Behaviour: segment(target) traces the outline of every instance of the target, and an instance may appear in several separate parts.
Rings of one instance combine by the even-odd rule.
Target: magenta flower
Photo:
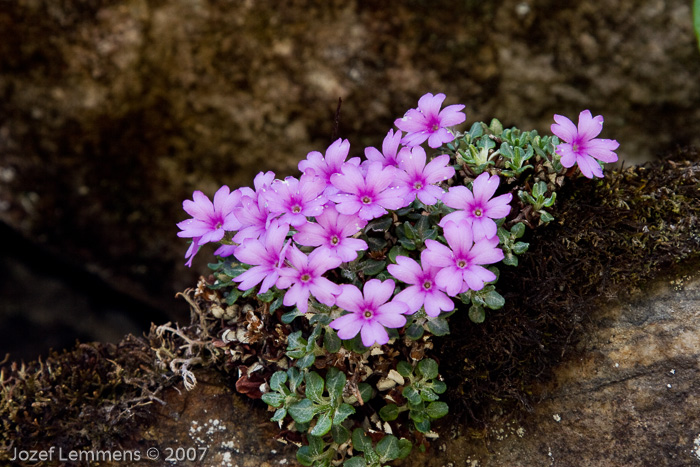
[[[333,205],[326,207],[321,215],[316,216],[316,222],[308,222],[298,227],[298,233],[293,236],[294,240],[301,245],[317,247],[315,251],[319,251],[326,255],[340,258],[341,262],[348,262],[356,259],[358,251],[369,249],[367,244],[363,239],[349,238],[366,225],[366,221],[361,220],[357,215],[351,215],[339,214]]]
[[[449,222],[444,226],[444,235],[450,247],[431,239],[425,241],[427,249],[425,255],[422,259],[427,264],[442,268],[435,277],[436,284],[449,295],[454,296],[469,289],[477,291],[482,289],[485,282],[496,280],[496,275],[482,266],[484,264],[492,264],[502,260],[504,256],[503,251],[497,247],[499,240],[497,236],[480,238],[474,244],[472,230],[466,220],[459,223]]]
[[[346,162],[350,146],[348,140],[338,139],[328,147],[325,153],[325,158],[319,151],[313,151],[307,154],[307,158],[299,162],[298,167],[301,172],[305,174],[309,174],[320,178],[326,184],[327,190],[324,194],[330,194],[338,191],[331,185],[331,177],[333,174],[340,173],[343,166],[349,164],[357,167],[360,163],[359,158],[353,158]]]
[[[406,193],[405,187],[397,186],[395,178],[397,170],[392,167],[384,167],[379,163],[373,163],[368,166],[366,176],[363,176],[360,168],[350,165],[344,166],[341,174],[334,174],[331,178],[331,183],[341,192],[328,197],[337,203],[336,208],[340,213],[349,215],[356,214],[363,220],[370,220],[381,216],[387,213],[387,209],[395,210],[405,206],[404,198]]]
[[[263,193],[254,193],[253,197],[247,196],[243,196],[241,200],[241,207],[236,213],[236,218],[240,221],[241,226],[237,234],[233,236],[233,241],[237,243],[242,243],[248,239],[256,239],[263,235],[268,227],[271,218],[273,217],[266,205],[266,201]]]
[[[489,176],[485,171],[475,179],[471,190],[463,186],[451,187],[447,193],[443,196],[442,201],[445,205],[458,210],[448,214],[440,220],[439,225],[443,227],[449,222],[456,222],[467,221],[472,227],[475,239],[495,237],[497,230],[497,226],[493,219],[499,219],[508,215],[511,209],[509,204],[512,199],[512,194],[508,193],[491,199],[499,185],[500,180],[498,175]]]
[[[305,224],[308,217],[317,216],[323,212],[323,206],[327,200],[321,194],[327,186],[321,179],[308,175],[302,175],[300,180],[293,177],[286,177],[284,181],[278,180],[271,184],[271,189],[266,192],[265,197],[269,211],[274,215],[282,214],[280,221],[285,222],[295,227]]]
[[[385,328],[399,328],[405,325],[406,320],[403,314],[408,311],[408,307],[405,303],[394,300],[387,302],[391,297],[395,287],[394,280],[387,280],[383,282],[377,279],[373,279],[366,282],[362,293],[356,286],[347,284],[341,285],[342,291],[336,298],[336,305],[350,312],[332,321],[330,327],[337,330],[338,337],[345,340],[354,338],[360,331],[363,345],[369,347],[376,343],[383,345],[389,341],[389,337]]]
[[[224,185],[215,193],[213,203],[200,191],[194,191],[192,200],[184,200],[183,209],[193,217],[177,224],[181,231],[177,233],[179,237],[192,238],[192,243],[186,254],[186,258],[190,258],[186,265],[191,266],[191,261],[201,245],[211,242],[219,242],[224,236],[226,231],[237,231],[240,227],[240,223],[233,212],[240,206],[241,194],[238,190],[231,192],[228,186]]]
[[[565,142],[556,146],[556,153],[561,156],[561,164],[568,169],[577,163],[584,176],[588,178],[603,177],[602,169],[596,159],[608,163],[615,162],[619,159],[613,151],[620,146],[616,140],[595,138],[602,132],[603,116],[592,117],[590,110],[584,110],[579,114],[578,127],[573,124],[566,116],[554,115],[555,124],[551,124],[551,132]]]
[[[283,302],[285,306],[297,305],[298,310],[305,314],[308,309],[308,301],[311,294],[321,303],[331,307],[335,304],[335,297],[341,293],[341,287],[321,276],[326,272],[339,266],[342,262],[339,258],[327,255],[315,249],[308,257],[295,246],[292,246],[287,252],[287,260],[292,267],[285,267],[280,270],[276,286],[281,289],[289,289],[285,294]]]
[[[417,146],[412,148],[403,155],[400,161],[400,169],[397,173],[397,177],[407,190],[404,204],[409,204],[417,198],[425,205],[433,205],[442,198],[445,192],[441,187],[434,185],[455,176],[455,169],[448,165],[450,157],[446,155],[437,156],[426,165],[426,153],[422,147]]]
[[[395,120],[396,127],[407,133],[400,143],[410,147],[419,145],[428,139],[428,144],[432,149],[454,140],[454,135],[447,130],[447,128],[464,122],[466,117],[462,110],[465,105],[451,105],[446,107],[440,112],[440,108],[446,96],[441,93],[434,96],[430,92],[419,98],[418,108],[408,110],[403,118]]]
[[[375,147],[367,147],[365,150],[365,156],[368,162],[381,162],[384,167],[390,166],[394,167],[398,167],[399,163],[400,155],[404,153],[408,148],[402,148],[399,152],[399,147],[402,136],[401,130],[394,133],[393,129],[387,133],[382,145],[382,152],[379,152]]]
[[[285,238],[289,231],[289,225],[272,220],[265,234],[258,239],[247,238],[235,251],[234,255],[240,262],[254,266],[232,280],[239,283],[239,290],[247,290],[262,282],[259,293],[265,293],[276,283],[279,277],[279,271],[283,264],[289,242],[285,243]]]
[[[427,250],[422,250],[421,255],[422,268],[414,259],[402,256],[396,256],[396,264],[387,265],[388,272],[397,279],[411,285],[395,295],[394,300],[406,303],[409,309],[409,314],[413,314],[423,306],[427,315],[433,317],[438,316],[441,311],[450,311],[454,309],[454,301],[441,291],[436,284],[436,277],[441,268],[429,264],[425,257]]]

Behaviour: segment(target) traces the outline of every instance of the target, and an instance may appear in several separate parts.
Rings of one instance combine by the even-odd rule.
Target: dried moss
[[[530,388],[533,382],[545,379],[553,367],[569,352],[575,351],[582,324],[589,315],[603,303],[628,297],[653,278],[696,267],[700,259],[700,166],[696,150],[679,150],[673,158],[684,162],[670,160],[614,171],[595,184],[585,180],[569,184],[560,192],[555,209],[555,222],[534,232],[528,240],[531,246],[517,268],[503,268],[498,285],[506,299],[506,307],[488,315],[484,324],[476,325],[458,313],[451,318],[452,333],[436,348],[440,349],[441,371],[448,379],[450,406],[458,409],[457,416],[464,417],[471,423],[485,424],[490,400],[514,401],[527,408],[533,402]]]
[[[40,360],[25,364],[13,363],[3,369],[0,378],[0,418],[2,425],[0,460],[6,460],[13,447],[25,450],[46,448],[53,446],[67,450],[80,449],[115,449],[123,441],[137,435],[142,427],[152,420],[150,405],[160,402],[156,395],[169,380],[155,364],[154,355],[146,341],[128,335],[118,344],[85,343],[76,345],[74,349],[61,352],[52,352],[45,361]]]

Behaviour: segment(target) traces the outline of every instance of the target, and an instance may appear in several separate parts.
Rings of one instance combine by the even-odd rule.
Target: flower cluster
[[[278,179],[273,172],[260,172],[250,187],[218,189],[212,201],[199,191],[182,205],[191,218],[178,223],[180,237],[192,239],[185,256],[189,267],[201,246],[217,242],[219,262],[211,268],[220,272],[210,289],[226,289],[225,302],[232,308],[237,299],[255,294],[266,316],[261,321],[250,310],[243,318],[219,307],[216,318],[228,317],[217,347],[244,344],[230,355],[259,351],[266,356],[245,371],[235,385],[259,396],[276,412],[272,420],[281,423],[290,416],[297,431],[306,432],[308,444],[301,447],[296,458],[305,466],[339,465],[349,453],[347,445],[365,457],[348,459],[343,465],[379,465],[409,455],[412,435],[397,423],[402,414],[421,434],[429,433],[431,421],[447,414],[447,404],[436,399],[446,390],[435,361],[427,357],[428,340],[424,332],[440,337],[450,333],[446,317],[470,304],[468,315],[475,324],[485,320],[485,308],[499,310],[506,302],[495,288],[499,272],[495,265],[518,266],[518,256],[528,250],[528,243],[519,240],[529,229],[552,221],[552,207],[564,178],[573,176],[575,163],[586,178],[603,177],[601,162],[616,162],[617,141],[596,138],[602,129],[602,117],[583,110],[576,127],[568,118],[555,114],[551,137],[504,127],[495,119],[488,125],[477,121],[467,133],[457,133],[451,128],[465,121],[462,104],[441,108],[446,95],[425,94],[388,132],[380,149],[366,147],[364,160],[349,157],[351,143],[339,138],[323,152],[312,151],[299,164],[300,176]],[[385,404],[373,417],[379,416],[401,439],[389,433],[375,444],[363,433],[368,419],[351,420],[356,407],[374,397],[383,397]],[[385,355],[374,392],[366,380],[374,372],[361,369],[375,355]],[[282,305],[294,309],[281,315],[267,339],[256,334]],[[300,314],[308,318],[303,324],[292,323]],[[272,369],[283,353],[289,360]],[[266,375],[255,379],[253,373],[263,368]],[[257,351],[251,350],[252,342],[262,341]],[[352,364],[342,363],[353,351]],[[426,143],[434,152],[430,154],[420,145]],[[390,349],[367,348],[390,344]]]
[[[348,313],[335,319],[331,325],[342,339],[350,339],[359,333],[365,346],[388,343],[387,328],[400,328],[407,322],[403,314],[414,313],[426,303],[426,298],[438,297],[437,301],[426,306],[434,316],[436,310],[452,310],[454,306],[444,293],[453,296],[468,289],[479,290],[485,281],[495,279],[481,265],[494,263],[502,259],[493,219],[508,214],[510,195],[504,195],[489,201],[498,186],[498,178],[475,182],[475,194],[463,187],[477,203],[462,206],[457,188],[446,192],[443,185],[456,174],[448,154],[438,155],[428,162],[426,152],[419,144],[427,140],[432,148],[451,141],[456,137],[446,128],[464,121],[463,106],[449,106],[440,111],[445,94],[428,94],[419,101],[418,108],[409,110],[404,118],[395,122],[401,131],[389,131],[379,152],[376,148],[366,148],[366,160],[347,159],[350,147],[347,140],[338,139],[322,154],[314,150],[300,164],[301,176],[277,180],[270,171],[256,176],[254,189],[246,187],[230,192],[229,187],[222,187],[212,202],[199,191],[183,207],[193,217],[178,224],[181,237],[193,238],[186,256],[189,264],[201,245],[216,241],[226,243],[215,252],[220,256],[232,256],[250,268],[234,279],[243,292],[259,285],[259,293],[266,293],[273,285],[286,292],[283,305],[295,305],[301,313],[307,312],[310,298],[330,307],[336,305]],[[446,204],[457,209],[468,209],[456,223],[444,225],[449,247],[433,242],[421,257],[421,266],[408,257],[399,257],[389,272],[406,287],[394,297],[396,282],[372,280],[364,285],[365,300],[357,286],[350,284],[338,285],[323,276],[341,264],[355,260],[368,246],[364,240],[355,237],[368,222],[417,202],[432,207],[446,196],[456,201]],[[435,280],[422,279],[422,302],[417,306],[415,275],[409,260]],[[467,237],[448,234],[467,225]]]

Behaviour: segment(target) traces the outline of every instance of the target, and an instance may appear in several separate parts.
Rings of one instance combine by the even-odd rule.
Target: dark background
[[[195,285],[213,249],[203,249],[191,270],[184,267],[185,242],[177,237],[176,223],[187,217],[180,205],[197,188],[211,196],[220,185],[247,186],[259,170],[273,170],[280,176],[295,174],[297,163],[311,150],[323,151],[330,143],[338,98],[343,98],[339,135],[351,141],[351,156],[361,155],[365,146],[379,146],[392,123],[427,92],[448,94],[446,104],[465,103],[468,123],[498,117],[506,125],[548,132],[554,112],[575,118],[583,108],[605,116],[604,137],[620,141],[620,156],[631,163],[647,160],[682,145],[700,145],[700,57],[691,24],[691,2],[644,0],[579,1],[575,5],[554,1],[407,1],[400,4],[372,1],[328,1],[258,2],[150,0],[18,0],[4,3],[0,13],[0,355],[10,351],[12,359],[29,359],[80,340],[117,341],[125,332],[145,333],[151,321],[188,320],[187,306],[174,293]]]

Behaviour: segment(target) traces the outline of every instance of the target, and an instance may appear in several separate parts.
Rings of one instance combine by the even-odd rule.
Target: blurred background
[[[11,0],[0,7],[0,359],[9,351],[12,359],[30,359],[74,344],[76,339],[117,342],[127,331],[141,335],[152,322],[189,321],[187,305],[174,294],[195,285],[213,249],[204,248],[190,270],[183,265],[187,242],[177,237],[176,223],[188,217],[180,207],[196,188],[211,196],[220,185],[250,185],[256,172],[273,169],[280,177],[297,173],[297,164],[310,150],[324,151],[331,141],[338,98],[343,99],[338,136],[351,140],[351,156],[362,155],[365,146],[379,146],[391,125],[426,92],[445,92],[448,104],[466,104],[467,128],[475,121],[498,117],[505,125],[548,132],[554,112],[574,118],[585,108],[606,118],[602,137],[618,139],[625,163],[641,163],[679,146],[700,144],[700,55],[691,25],[691,0],[623,0],[563,2],[552,0],[379,1],[121,0]]]

